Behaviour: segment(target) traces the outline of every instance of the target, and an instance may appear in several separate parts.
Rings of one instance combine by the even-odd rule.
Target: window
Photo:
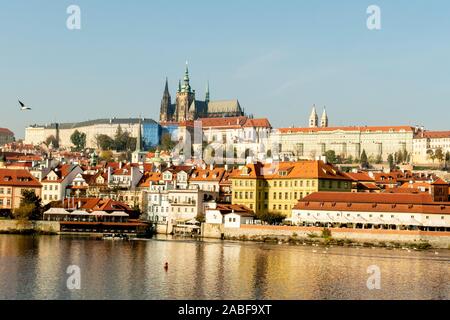
[[[277,187],[277,181],[274,181],[274,187]]]
[[[275,199],[277,199],[276,194],[277,196],[276,192],[275,191],[273,195],[273,199],[277,200]]]
[[[282,205],[280,204],[278,208],[279,208],[280,211],[282,209]]]
[[[285,210],[288,210],[288,205],[285,205]]]
[[[276,210],[276,205],[273,205],[273,210]]]
[[[285,194],[285,199],[289,199],[289,195],[287,191]]]
[[[279,197],[280,201],[282,198],[282,194],[283,193],[279,192]]]

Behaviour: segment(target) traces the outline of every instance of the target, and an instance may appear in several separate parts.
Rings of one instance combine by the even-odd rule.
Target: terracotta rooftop
[[[329,127],[321,128],[323,127],[313,128],[282,128],[278,129],[280,133],[309,133],[326,132],[343,131],[366,132],[374,133],[379,132],[413,132],[414,128],[407,126],[342,126],[340,127]]]
[[[450,202],[433,202],[430,194],[426,193],[367,193],[323,192],[316,192],[302,199],[295,205],[294,209],[311,210],[344,211],[386,212],[422,213],[439,214],[450,214]]]
[[[38,180],[32,176],[28,170],[20,169],[0,169],[0,186],[28,187],[37,188],[41,188],[42,186]]]

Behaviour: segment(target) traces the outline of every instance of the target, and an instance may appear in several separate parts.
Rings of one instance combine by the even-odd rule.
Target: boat
[[[103,234],[102,240],[129,240],[129,236],[126,234]]]

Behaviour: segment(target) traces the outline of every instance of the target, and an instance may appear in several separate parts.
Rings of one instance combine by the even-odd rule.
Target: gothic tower
[[[328,127],[328,117],[326,112],[326,108],[324,107],[321,119],[321,127]]]
[[[309,126],[310,128],[314,128],[318,127],[318,117],[315,106],[314,104],[313,107],[309,120]]]
[[[176,106],[174,118],[175,121],[179,122],[188,120],[189,116],[189,108],[195,99],[195,91],[192,90],[190,85],[189,72],[187,63],[186,62],[185,77],[184,75],[183,86],[179,85],[179,88],[176,97]]]
[[[168,87],[168,80],[166,77],[165,87],[163,95],[161,102],[160,117],[160,122],[165,122],[170,121],[172,120],[171,99],[171,98]]]

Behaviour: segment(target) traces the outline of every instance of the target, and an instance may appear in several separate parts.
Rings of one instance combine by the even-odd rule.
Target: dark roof
[[[57,126],[59,126],[59,129],[71,129],[89,126],[101,124],[125,124],[123,125],[132,124],[138,124],[140,120],[142,124],[157,124],[156,120],[151,119],[129,118],[113,118],[109,119],[99,119],[73,123],[54,123],[47,125],[34,125],[31,127],[43,127],[49,129],[56,129]]]

